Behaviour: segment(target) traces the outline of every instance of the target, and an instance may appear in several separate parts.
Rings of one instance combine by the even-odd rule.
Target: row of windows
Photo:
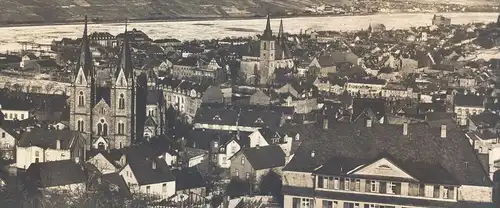
[[[15,120],[19,119],[24,120],[25,118],[25,114],[23,113],[18,114],[16,113],[6,113],[5,115],[5,119],[15,119]]]
[[[165,183],[163,184],[162,185],[162,192],[165,193],[167,192],[167,184]],[[150,193],[151,186],[150,188],[150,186],[146,186],[146,193]],[[130,183],[129,186],[130,188]]]
[[[312,199],[304,198],[300,198],[294,197],[292,200],[292,208],[314,208],[314,200]],[[322,200],[321,207],[324,208],[341,208],[338,201],[326,200]],[[376,204],[364,204],[363,208],[395,208],[395,206],[382,205]],[[345,208],[361,208],[361,207],[360,203],[352,202],[344,202],[342,207]]]
[[[361,180],[359,179],[338,177],[326,176],[318,176],[317,188],[339,190],[362,192],[380,193],[385,194],[390,194],[401,195],[401,189],[402,183],[398,182],[391,182],[372,180],[365,180],[365,187],[361,187]],[[443,192],[441,192],[441,186],[435,185],[433,188],[432,197],[429,193],[427,197],[437,198],[452,199],[454,198],[454,187],[450,186],[443,186]],[[425,197],[425,184],[409,183],[408,188],[408,196],[416,196]]]
[[[105,120],[101,119],[100,123],[97,124],[97,135],[103,136],[107,136],[108,134],[108,124],[103,121]],[[117,133],[122,135],[123,134],[125,133],[125,125],[123,122],[119,122],[117,126]],[[78,120],[77,123],[77,130],[83,132],[84,130],[84,121],[82,120]]]

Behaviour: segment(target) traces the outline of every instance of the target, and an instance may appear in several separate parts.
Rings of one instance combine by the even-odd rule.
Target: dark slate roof
[[[379,119],[385,116],[386,114],[385,109],[386,105],[386,101],[383,99],[379,99],[359,98],[355,98],[354,100],[353,98],[352,109],[352,116],[351,120],[354,121],[359,118],[361,114],[366,113],[366,116]]]
[[[490,111],[485,111],[480,114],[470,116],[470,120],[477,126],[480,128],[491,128],[495,126],[500,120],[500,115],[495,114]]]
[[[56,60],[50,59],[44,59],[42,60],[38,60],[37,63],[39,65],[42,67],[52,67],[56,68],[61,67],[54,61]]]
[[[176,181],[176,191],[183,190],[198,188],[204,187],[207,185],[206,184],[205,180],[200,172],[196,166],[192,167],[191,167],[179,169],[175,169],[172,171],[175,177]]]
[[[97,104],[102,98],[110,107],[111,105],[110,101],[111,99],[111,89],[108,87],[96,87],[96,101],[93,103]]]
[[[436,127],[425,124],[409,124],[408,131],[410,136],[402,135],[402,125],[394,125],[374,124],[370,129],[362,122],[354,123],[338,123],[325,130],[319,127],[303,126],[293,128],[300,128],[300,137],[305,139],[290,162],[284,169],[290,171],[311,172],[316,168],[326,163],[331,159],[335,157],[369,160],[375,158],[382,153],[389,154],[406,167],[410,164],[425,164],[425,167],[436,167],[441,166],[455,178],[459,184],[467,185],[488,186],[492,185],[488,175],[484,170],[474,150],[469,143],[463,132],[454,125],[447,126],[447,138],[440,138],[440,127]],[[313,150],[315,153],[313,158],[311,154]]]
[[[132,195],[125,181],[122,176],[121,176],[117,173],[110,173],[108,174],[98,175],[92,182],[89,187],[90,189],[99,190],[99,188],[104,188],[109,189],[109,191],[113,194],[112,196],[116,194],[117,195],[127,198],[132,197]]]
[[[482,96],[478,96],[470,94],[465,95],[463,94],[456,94],[454,97],[454,102],[455,106],[472,107],[483,107],[485,98]]]
[[[55,149],[56,147],[57,140],[60,140],[60,145],[61,149],[69,149],[74,140],[83,138],[82,137],[81,133],[77,131],[65,130],[52,130],[37,128],[29,132],[25,132],[21,135],[21,139],[19,141],[18,146],[22,147],[37,146],[44,148],[48,148]]]
[[[245,126],[256,127],[269,127],[274,128],[279,126],[281,121],[281,113],[270,109],[250,106],[229,106],[207,105],[202,105],[198,110],[194,120],[195,123],[208,124],[231,125]]]
[[[224,99],[223,94],[220,87],[216,86],[210,86],[203,92],[202,101],[204,103],[223,103]]]
[[[269,169],[272,168],[281,167],[285,165],[285,154],[279,145],[269,145],[267,146],[258,147],[250,148],[245,148],[241,150],[241,151],[255,170]]]
[[[154,91],[155,90],[149,90],[147,94],[147,105],[155,105],[160,104],[160,101],[163,97],[163,91],[158,90]]]
[[[73,184],[80,183],[84,183],[86,180],[86,175],[82,166],[78,164],[71,160],[64,160],[60,161],[55,161],[40,163],[32,163],[26,172],[30,182],[34,185],[41,188]]]
[[[152,159],[141,161],[130,162],[129,165],[135,176],[139,185],[143,185],[161,183],[172,181],[175,181],[175,177],[174,175],[164,160],[154,158],[156,159]],[[156,164],[156,169],[153,169],[153,162],[157,163]]]

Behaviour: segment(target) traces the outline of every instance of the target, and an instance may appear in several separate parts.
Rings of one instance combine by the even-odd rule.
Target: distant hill
[[[220,17],[249,17],[259,15],[263,15],[268,12],[294,12],[301,11],[307,6],[322,3],[338,3],[350,0],[328,0],[324,1],[318,0],[2,0],[0,3],[0,24],[25,23],[44,23],[77,21],[81,20],[86,13],[93,20],[111,21],[128,19],[164,19],[187,18]]]

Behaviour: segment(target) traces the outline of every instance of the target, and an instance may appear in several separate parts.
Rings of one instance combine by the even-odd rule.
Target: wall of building
[[[16,147],[16,167],[22,169],[27,169],[31,164],[36,162],[36,158],[38,158],[38,162],[54,161],[67,160],[71,159],[71,154],[69,150],[44,149],[36,146],[29,147]],[[38,156],[36,155],[38,151]]]
[[[239,152],[231,158],[230,167],[230,173],[231,177],[233,177],[238,178],[242,180],[246,180],[251,177],[255,176],[255,173],[253,168],[245,156],[242,152]]]
[[[176,193],[175,185],[175,181],[171,181],[169,182],[162,183],[143,185],[139,186],[137,190],[139,193],[144,194],[148,196],[158,197],[162,199],[166,199],[172,196]],[[164,184],[167,185],[165,189],[163,188]]]
[[[4,114],[4,119],[7,120],[23,120],[28,119],[30,115],[28,110],[17,110],[1,109]]]
[[[87,162],[94,165],[102,174],[106,174],[116,172],[118,169],[109,161],[101,154],[97,154],[97,155],[93,157],[89,160]]]
[[[462,185],[459,189],[458,200],[462,201],[483,202],[492,202],[493,191],[493,187],[482,187],[478,186]]]
[[[314,182],[313,177],[311,173],[300,172],[284,171],[283,172],[283,186],[306,187],[304,188],[313,188]]]

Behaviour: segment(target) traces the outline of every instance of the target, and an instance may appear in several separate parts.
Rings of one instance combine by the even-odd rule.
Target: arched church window
[[[102,123],[98,123],[97,126],[97,135],[102,135],[102,130],[103,128]]]
[[[78,106],[83,107],[85,102],[84,101],[84,95],[83,91],[81,91],[79,92],[78,101]]]
[[[84,121],[82,120],[78,120],[77,123],[77,127],[78,131],[83,132],[84,130]]]
[[[119,122],[121,123],[118,123],[118,134],[123,135],[125,131],[124,130],[125,126],[123,122]]]
[[[119,103],[119,107],[118,105],[119,109],[124,109],[125,104],[124,95],[122,94],[120,94]]]
[[[267,43],[265,41],[263,44],[263,50],[267,50]]]
[[[83,76],[79,76],[79,84],[83,84]]]

